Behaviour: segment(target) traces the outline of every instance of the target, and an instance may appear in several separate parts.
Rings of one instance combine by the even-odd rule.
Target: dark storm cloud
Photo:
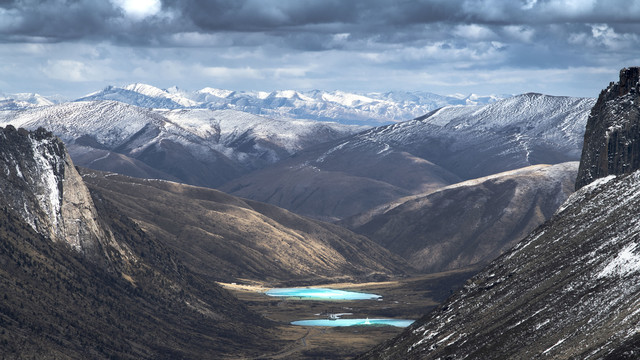
[[[523,84],[505,92],[532,91],[531,80],[543,87],[552,79],[566,88],[581,89],[582,71],[603,75],[608,68],[637,64],[640,58],[640,0],[100,0],[0,0],[0,86],[11,86],[10,76],[30,74],[32,80],[52,79],[61,84],[101,84],[109,82],[164,78],[168,81],[210,79],[235,87],[314,87],[370,86],[374,84],[421,87],[425,84],[449,89],[453,86],[484,86],[488,84]],[[374,82],[371,73],[379,77]]]
[[[161,12],[141,19],[128,19],[122,9],[110,1],[97,1],[85,0],[11,1],[1,0],[0,5],[0,36],[3,41],[61,41],[75,39],[105,40],[116,43],[164,46],[172,34],[186,32],[207,34],[216,33],[260,33],[280,39],[294,48],[311,49],[343,48],[345,45],[330,41],[332,35],[349,32],[352,40],[368,39],[369,44],[379,42],[411,42],[427,37],[432,39],[449,35],[456,25],[475,24],[487,26],[526,25],[536,28],[553,24],[563,27],[576,23],[600,23],[619,24],[619,31],[639,32],[634,22],[640,21],[640,5],[637,1],[609,0],[590,1],[526,0],[412,0],[408,1],[352,0],[163,0]],[[236,36],[235,41],[242,42],[241,36]],[[494,33],[502,35],[498,28]],[[436,24],[440,26],[423,27]]]
[[[102,38],[110,35],[111,20],[116,18],[122,14],[108,2],[87,0],[73,1],[55,0],[57,1],[6,1],[0,2],[0,37],[5,41],[22,41],[30,39],[35,42],[46,40],[51,41],[59,41],[84,38]]]

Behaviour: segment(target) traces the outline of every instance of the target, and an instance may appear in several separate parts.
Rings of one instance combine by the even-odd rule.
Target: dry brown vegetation
[[[85,181],[91,189],[97,191],[117,205],[120,210],[137,222],[142,229],[176,251],[187,266],[193,271],[204,275],[213,281],[225,280],[231,282],[241,278],[249,278],[277,283],[301,284],[310,283],[333,282],[337,279],[366,281],[373,279],[382,279],[407,273],[411,269],[404,260],[366,238],[338,226],[308,219],[271,205],[242,199],[214,190],[164,181],[145,180],[87,170],[83,170]]]

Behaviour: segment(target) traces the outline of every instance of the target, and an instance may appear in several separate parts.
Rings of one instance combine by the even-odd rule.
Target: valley
[[[428,0],[410,1],[182,0],[0,0],[0,360],[640,360],[640,64],[640,0]]]
[[[271,287],[269,283],[247,280],[236,283],[219,283],[222,287],[228,290],[253,311],[277,323],[277,332],[280,340],[290,342],[285,348],[274,353],[264,354],[265,358],[276,359],[297,359],[306,358],[349,359],[402,332],[403,328],[391,326],[363,326],[335,327],[297,326],[289,324],[295,320],[327,318],[327,313],[351,313],[342,318],[386,318],[417,319],[437,306],[470,277],[477,272],[479,268],[469,268],[446,272],[424,275],[417,275],[390,281],[359,283],[348,282],[328,283],[311,287],[318,287],[370,293],[381,295],[383,300],[332,300],[326,301],[268,297],[263,293]]]
[[[601,191],[599,180],[575,194],[577,176],[585,181],[635,165],[634,137],[613,131],[626,128],[608,112],[598,121],[610,122],[604,134],[615,134],[613,147],[599,150],[599,173],[585,173],[583,139],[585,125],[589,147],[599,147],[602,127],[594,127],[594,110],[607,107],[590,99],[528,93],[468,106],[445,106],[413,119],[373,128],[305,119],[271,118],[212,105],[210,95],[196,95],[137,84],[123,88],[109,88],[75,102],[16,107],[17,102],[0,112],[2,167],[2,208],[7,218],[0,229],[8,234],[0,259],[11,271],[0,272],[1,287],[24,295],[52,291],[52,278],[73,275],[65,289],[55,288],[52,298],[29,298],[26,306],[12,295],[0,311],[1,340],[14,355],[20,353],[21,341],[11,334],[29,328],[27,354],[60,353],[70,347],[75,357],[109,354],[127,358],[195,357],[212,351],[219,358],[294,359],[421,356],[431,350],[448,355],[458,351],[436,346],[453,339],[459,326],[476,326],[471,332],[483,338],[465,344],[468,353],[499,354],[498,349],[483,350],[488,338],[506,336],[504,331],[489,332],[485,319],[500,313],[514,330],[527,332],[510,304],[497,311],[492,304],[521,303],[520,295],[537,288],[553,307],[564,309],[552,283],[537,284],[539,272],[564,284],[570,295],[578,280],[568,272],[559,280],[556,259],[569,263],[577,251],[567,252],[581,240],[598,242],[590,234],[576,238],[564,229],[579,221],[567,211],[601,218],[598,212],[581,203]],[[76,293],[82,309],[99,303],[102,310],[81,315],[73,305],[54,313],[71,333],[94,332],[85,322],[103,323],[110,337],[83,353],[84,340],[73,341],[43,330],[53,320],[35,309],[59,306],[54,297],[68,299]],[[349,300],[270,296],[270,292],[283,287],[325,288],[373,294],[371,299]],[[306,109],[318,100],[375,102],[345,94],[311,96],[292,91],[259,95],[258,99]],[[597,274],[627,272],[630,246]],[[572,329],[576,324],[529,304],[525,309],[535,309]],[[549,249],[521,252],[518,265],[508,260],[532,243]],[[42,266],[49,266],[41,283],[31,278]],[[128,324],[133,330],[121,334],[110,322]],[[631,143],[628,157],[617,158],[612,154]],[[152,336],[137,336],[138,331],[158,325]],[[390,319],[397,321],[408,328],[378,324]],[[437,314],[459,310],[444,322]],[[566,239],[566,244],[555,244],[548,234]],[[612,167],[601,164],[604,158],[621,162]],[[253,95],[237,94],[250,107]],[[50,267],[44,254],[49,254],[59,265]],[[109,304],[120,297],[127,308]],[[108,295],[89,285],[94,282],[107,290]],[[483,307],[483,316],[473,315],[475,306]],[[161,320],[154,319],[153,311],[168,315]],[[325,320],[321,327],[303,321]],[[19,242],[25,237],[35,250]],[[202,343],[190,348],[189,338]],[[540,352],[532,345],[524,351]],[[435,338],[435,346],[423,347]]]

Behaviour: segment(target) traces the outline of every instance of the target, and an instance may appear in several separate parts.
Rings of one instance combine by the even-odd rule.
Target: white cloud
[[[220,67],[203,67],[201,71],[203,75],[217,79],[235,79],[239,78],[244,79],[263,79],[264,75],[258,70],[248,66],[242,68]]]
[[[91,80],[92,71],[82,62],[73,60],[55,60],[49,62],[47,67],[44,69],[47,76],[53,79],[70,81],[73,82],[82,82]]]
[[[528,43],[533,39],[535,34],[535,30],[529,26],[519,25],[510,25],[502,28],[508,36],[516,41]]]
[[[145,18],[151,16],[155,15],[159,13],[161,9],[161,4],[160,0],[112,0],[115,5],[119,7],[124,11],[127,16],[132,18],[135,20],[140,20]]]
[[[178,33],[172,34],[169,37],[169,42],[175,46],[192,47],[212,47],[229,46],[233,45],[233,41],[231,37],[226,34],[211,34],[195,32],[182,32]]]
[[[529,10],[533,8],[536,5],[537,1],[538,0],[524,0],[524,4],[522,5],[522,9],[525,10]]]
[[[496,38],[496,34],[491,30],[487,27],[475,24],[471,24],[469,25],[460,25],[456,26],[453,32],[456,36],[475,41],[480,40],[487,40]]]
[[[42,73],[48,78],[62,81],[75,83],[84,82],[97,82],[120,77],[122,73],[109,67],[109,61],[99,61],[91,63],[86,63],[82,61],[65,59],[47,60],[46,65],[41,68]]]
[[[557,14],[561,14],[569,16],[578,16],[587,14],[592,13],[597,3],[597,0],[552,0],[546,3],[543,3],[547,9],[553,13]]]

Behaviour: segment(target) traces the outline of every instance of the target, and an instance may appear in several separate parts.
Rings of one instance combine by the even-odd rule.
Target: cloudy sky
[[[597,96],[600,90],[616,78],[621,67],[640,65],[640,0],[48,0],[0,0],[0,93],[31,92],[77,97],[106,86],[142,82],[161,87],[176,86],[194,91],[207,86],[237,90],[313,89],[359,91],[417,90],[438,93],[514,94],[533,91],[556,95]]]

